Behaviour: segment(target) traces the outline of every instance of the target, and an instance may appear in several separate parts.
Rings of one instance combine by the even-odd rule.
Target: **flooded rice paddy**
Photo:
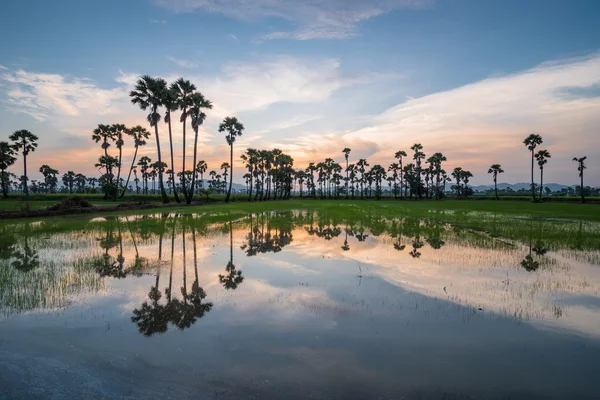
[[[33,398],[324,399],[598,398],[598,373],[600,366],[600,222],[569,220],[545,220],[478,213],[445,213],[429,219],[370,212],[366,209],[344,214],[310,210],[242,214],[160,214],[11,223],[0,226],[0,398]]]

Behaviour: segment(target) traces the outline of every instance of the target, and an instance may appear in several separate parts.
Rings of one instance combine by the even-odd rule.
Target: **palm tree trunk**
[[[495,194],[496,200],[499,200],[497,189],[497,173],[494,173],[494,178]]]
[[[168,127],[169,135],[170,149],[171,167],[171,171],[172,189],[176,203],[182,203],[177,193],[175,185],[175,172],[174,157],[173,146],[172,135],[171,116],[171,112],[167,109],[168,117]],[[183,140],[184,150],[183,156],[184,160],[184,167],[183,171],[185,171],[185,122],[183,130],[184,136]]]
[[[120,146],[119,149],[119,157],[117,175],[116,184],[116,188],[113,189],[113,195],[112,193],[113,201],[116,201],[118,195],[120,179],[121,170],[122,156],[122,146]],[[120,136],[118,140],[123,140]]]
[[[119,197],[122,198],[127,190],[127,185],[129,185],[129,180],[131,177],[131,173],[133,170],[134,165],[135,167],[135,160],[137,157],[137,151],[139,146],[136,145],[135,147],[135,151],[133,154],[133,160],[131,163],[131,168],[129,168],[129,173],[127,176],[127,181],[125,182],[125,186],[123,189],[123,191]],[[137,192],[137,182],[135,185]]]
[[[185,190],[185,185],[183,189],[186,196],[186,204],[190,204],[193,198],[195,184],[196,184],[195,180],[196,174],[192,174],[192,180],[190,189],[188,194]],[[194,128],[195,136],[194,140],[193,163],[193,167],[195,171],[197,159],[197,148],[198,132],[198,128],[196,127]],[[184,169],[185,167],[185,149],[184,151]],[[185,182],[183,177],[182,179],[182,183]],[[185,131],[185,124],[184,126],[184,133]],[[185,173],[181,175],[185,176]],[[184,139],[185,141],[185,134]]]
[[[543,195],[543,167],[541,167],[540,170],[541,175],[540,186],[540,195],[539,197],[541,202]]]
[[[584,189],[583,182],[584,182],[583,175],[583,165],[581,165],[580,180],[580,186],[581,202],[584,203],[585,201],[584,193]]]
[[[169,203],[169,199],[165,190],[163,182],[163,173],[161,152],[159,135],[158,130],[158,123],[155,123],[154,125],[158,156],[159,168],[158,172],[159,178],[159,185],[163,202],[164,203]],[[156,113],[156,110],[153,111]]]
[[[536,199],[534,183],[534,153],[532,149],[531,154],[531,187],[533,200],[535,203]]]
[[[226,198],[225,202],[228,203],[230,198],[232,188],[233,168],[233,140],[230,146],[230,176],[228,192]]]
[[[24,163],[24,180],[23,184],[24,186],[24,190],[26,198],[28,198],[28,194],[27,175],[27,165],[26,160],[27,156],[25,152],[23,155],[25,156],[23,157]]]

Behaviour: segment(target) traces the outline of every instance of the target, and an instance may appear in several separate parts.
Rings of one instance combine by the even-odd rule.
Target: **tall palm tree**
[[[542,137],[538,134],[530,134],[523,142],[531,153],[531,186],[533,201],[537,200],[536,199],[535,191],[534,174],[534,153],[537,146],[543,143]]]
[[[172,84],[169,89],[165,91],[164,96],[162,100],[162,104],[165,108],[164,122],[168,124],[170,152],[171,166],[167,173],[170,171],[170,179],[173,184],[172,189],[176,203],[180,203],[181,201],[177,193],[175,185],[175,172],[174,157],[172,133],[171,112],[179,109],[177,94]],[[185,155],[185,129],[184,131],[184,157]],[[185,182],[183,182],[184,191],[185,189]]]
[[[349,196],[348,186],[349,180],[349,163],[348,165],[349,155],[352,149],[345,147],[342,151],[344,154],[345,159],[346,163],[346,183],[345,181],[346,198],[350,197]]]
[[[122,161],[122,148],[124,143],[123,136],[124,133],[128,131],[124,124],[112,124],[111,129],[116,140],[115,144],[119,151],[118,163],[117,168],[117,177],[113,188],[111,188],[113,200],[116,200],[118,195],[119,190],[120,180]]]
[[[195,133],[193,154],[193,165],[197,168],[197,150],[198,134],[199,128],[203,123],[206,118],[206,115],[203,110],[206,109],[212,109],[212,102],[204,97],[199,91],[191,95],[190,106],[186,113],[191,119],[191,124]],[[196,174],[192,174],[192,181],[190,189],[188,193],[186,193],[186,199],[187,205],[191,203],[193,197],[195,185],[195,180]]]
[[[488,174],[493,174],[494,185],[495,193],[496,200],[499,200],[497,188],[497,178],[498,174],[503,173],[504,173],[504,171],[501,166],[500,164],[494,164],[492,165],[491,165],[488,171]]]
[[[31,152],[35,151],[38,145],[37,141],[39,138],[28,130],[18,130],[8,137],[13,143],[13,148],[17,151],[22,151],[24,164],[24,171],[23,184],[25,196],[28,197],[27,174],[27,155]]]
[[[130,92],[131,102],[138,105],[143,110],[150,110],[147,119],[151,127],[154,127],[157,147],[158,158],[158,162],[162,164],[160,141],[158,130],[158,123],[160,120],[160,115],[157,110],[162,104],[164,98],[167,91],[167,84],[165,80],[161,78],[155,78],[145,75],[138,80],[134,89]],[[170,202],[163,184],[162,167],[159,171],[159,184],[162,197],[164,203]]]
[[[14,147],[7,142],[3,141],[0,144],[0,182],[2,189],[3,197],[6,198],[8,197],[8,182],[9,184],[8,174],[6,171],[9,166],[13,165],[16,160]]]
[[[535,155],[535,159],[537,160],[540,171],[541,176],[540,183],[540,200],[542,199],[543,193],[543,177],[544,165],[549,161],[547,160],[551,157],[550,153],[546,150],[539,150]]]
[[[585,156],[580,158],[574,157],[573,160],[574,161],[578,163],[578,168],[580,180],[580,188],[581,202],[583,203],[585,202],[584,191],[584,181],[583,177],[584,171],[587,168],[584,163],[587,158],[587,156]]]
[[[230,161],[231,169],[229,186],[225,202],[227,203],[229,201],[231,193],[233,176],[233,145],[237,137],[242,135],[244,128],[243,124],[238,121],[236,117],[226,117],[220,125],[218,130],[222,133],[226,131],[226,140],[230,148]]]
[[[134,142],[135,149],[133,158],[129,173],[123,190],[120,196],[122,198],[126,192],[131,175],[132,172],[135,168],[135,163],[139,147],[146,145],[146,141],[150,136],[150,132],[144,128],[139,125],[134,127],[126,130],[125,133],[133,138]]]
[[[395,154],[395,158],[398,159],[399,168],[400,180],[400,197],[402,200],[403,196],[403,157],[407,157],[407,153],[405,151],[401,150],[402,151],[397,151]]]
[[[183,126],[183,152],[182,171],[186,171],[186,122],[189,115],[188,111],[193,105],[193,95],[196,90],[196,86],[189,81],[182,78],[179,78],[176,82],[172,83],[170,89],[172,93],[173,93],[177,103],[177,107],[181,110],[181,114],[180,121]],[[184,192],[186,191],[185,174],[184,173],[182,184]]]

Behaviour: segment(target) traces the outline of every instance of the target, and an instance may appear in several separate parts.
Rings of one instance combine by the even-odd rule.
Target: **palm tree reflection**
[[[219,280],[225,289],[230,290],[235,290],[243,282],[244,278],[241,270],[238,271],[233,263],[233,252],[232,227],[232,223],[230,220],[229,225],[230,247],[230,259],[225,269],[227,274],[223,275],[219,274]]]
[[[166,226],[166,216],[163,216],[163,223],[159,235],[159,251],[155,285],[150,290],[148,296],[150,301],[145,301],[140,308],[134,310],[131,319],[138,327],[139,332],[146,336],[151,336],[156,333],[164,333],[168,331],[169,323],[182,330],[190,327],[212,309],[213,304],[209,302],[203,302],[207,295],[203,288],[199,284],[199,279],[197,261],[197,252],[196,233],[192,217],[182,220],[183,284],[180,290],[182,299],[172,297],[175,237],[177,216],[173,217],[173,224],[171,234],[171,255],[169,285],[165,290],[166,304],[159,304],[162,297],[159,287],[162,258],[162,252],[163,238]],[[188,223],[192,228],[193,254],[195,279],[189,293],[187,289],[187,273],[186,244],[185,237]]]

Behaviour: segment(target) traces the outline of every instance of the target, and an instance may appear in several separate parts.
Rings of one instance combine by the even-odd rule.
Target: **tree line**
[[[153,130],[157,153],[156,162],[147,156],[137,158],[139,148],[145,146],[153,135],[143,126],[127,127],[123,124],[101,124],[92,132],[91,139],[100,145],[102,153],[95,164],[101,174],[99,179],[70,171],[62,175],[63,188],[70,193],[101,190],[106,199],[117,200],[133,189],[129,184],[133,175],[136,194],[149,194],[151,181],[153,193],[160,192],[163,202],[169,203],[168,191],[177,202],[191,203],[195,194],[226,193],[226,202],[230,201],[233,179],[233,147],[236,139],[244,133],[244,125],[235,117],[227,117],[219,124],[218,131],[224,135],[229,148],[229,162],[222,163],[220,171],[212,170],[207,175],[211,177],[206,188],[203,177],[208,167],[204,160],[198,160],[198,144],[199,128],[207,118],[205,111],[212,109],[213,105],[190,81],[180,78],[169,85],[164,79],[145,75],[140,78],[129,95],[132,103],[147,113],[147,121]],[[379,164],[371,166],[365,158],[349,164],[350,148],[343,148],[344,163],[340,164],[331,158],[318,162],[310,162],[306,168],[294,169],[294,158],[278,149],[266,150],[248,148],[240,157],[248,172],[244,176],[249,201],[277,199],[289,199],[296,190],[301,197],[324,198],[381,198],[385,190],[396,198],[440,199],[446,196],[448,187],[457,197],[466,198],[473,193],[468,183],[474,174],[459,166],[448,172],[442,167],[447,157],[438,151],[427,157],[421,144],[417,143],[410,147],[410,152],[400,150],[394,153],[394,162],[386,167]],[[27,198],[29,194],[27,167],[27,156],[37,148],[38,137],[27,130],[19,130],[9,136],[10,142],[0,141],[0,180],[4,198],[12,188],[21,188]],[[544,142],[540,134],[530,134],[523,142],[531,154],[531,194],[534,201],[542,200],[544,193],[544,168],[551,156],[548,150],[538,148]],[[56,193],[59,172],[46,164],[38,169],[44,178],[43,182],[31,182],[35,192]],[[180,169],[175,166],[172,125],[177,112],[182,126],[182,163]],[[168,128],[170,166],[162,159],[159,127],[161,120]],[[187,166],[186,144],[188,120],[194,134],[193,151],[191,169]],[[586,157],[575,158],[580,182],[581,202],[585,201],[583,181]],[[500,164],[492,164],[487,172],[493,176],[495,198],[499,199],[497,185],[498,175],[505,172]],[[15,163],[19,151],[23,157],[23,176],[17,177],[6,170]],[[133,147],[133,156],[127,170],[123,157],[123,149],[128,140]],[[540,185],[535,182],[535,166],[536,162],[540,173]],[[167,186],[163,181],[167,174]]]

